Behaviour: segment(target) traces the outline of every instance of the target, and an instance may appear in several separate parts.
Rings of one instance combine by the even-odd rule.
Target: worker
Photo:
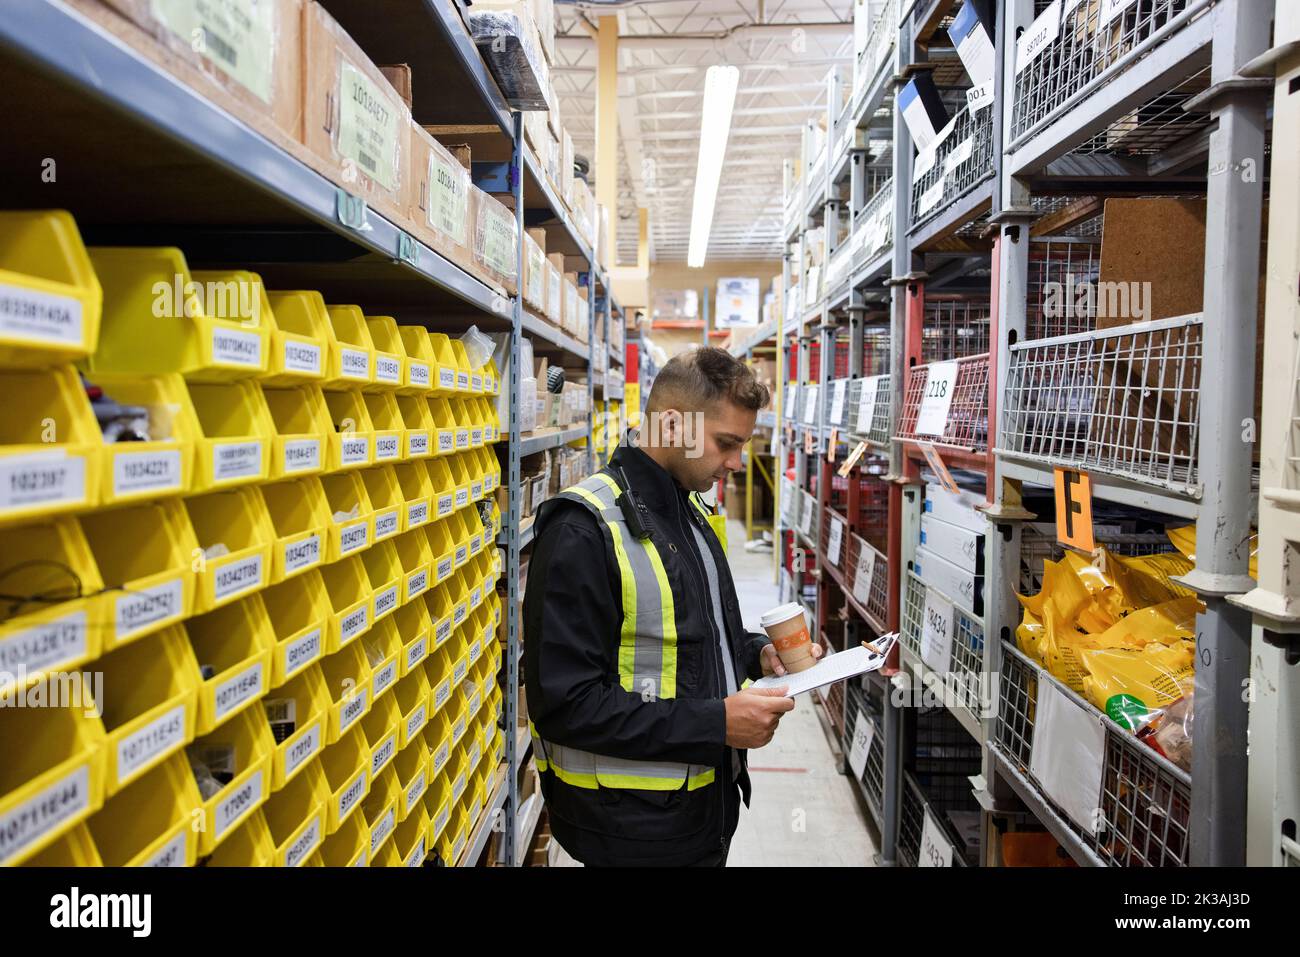
[[[768,637],[746,632],[725,553],[698,495],[741,467],[741,453],[770,394],[748,367],[720,348],[700,348],[672,358],[657,374],[647,402],[645,429],[625,437],[604,469],[541,505],[522,611],[526,697],[535,754],[553,835],[572,857],[590,866],[724,866],[742,800],[751,799],[745,751],[771,742],[781,715],[795,707],[782,688],[741,690],[747,679],[786,674]]]

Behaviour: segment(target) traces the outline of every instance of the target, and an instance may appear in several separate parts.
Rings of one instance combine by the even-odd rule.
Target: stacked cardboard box
[[[964,491],[954,495],[939,485],[927,484],[921,524],[921,537],[914,566],[919,577],[928,585],[937,589],[973,615],[983,614],[984,540],[988,519],[975,507],[984,501],[983,496]]]

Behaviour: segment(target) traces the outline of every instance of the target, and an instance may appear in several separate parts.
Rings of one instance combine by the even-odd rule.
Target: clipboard
[[[762,678],[749,685],[749,689],[787,687],[786,697],[793,697],[825,686],[882,668],[897,640],[897,632],[879,637],[867,647],[868,643],[823,657],[815,666],[804,671],[780,676],[773,675]]]

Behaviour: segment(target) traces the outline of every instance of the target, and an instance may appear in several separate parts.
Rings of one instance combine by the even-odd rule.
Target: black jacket
[[[524,671],[529,716],[541,738],[558,744],[617,757],[688,763],[716,767],[715,784],[692,791],[661,792],[578,788],[543,773],[543,790],[554,835],[572,856],[588,864],[688,864],[718,849],[735,827],[737,785],[748,805],[749,779],[742,750],[739,775],[733,776],[732,750],[725,745],[725,675],[704,566],[689,522],[702,530],[718,570],[722,604],[737,682],[761,676],[760,653],[768,638],[744,631],[733,580],[719,541],[679,484],[640,449],[622,445],[612,458],[653,515],[654,537],[674,598],[678,639],[677,697],[650,701],[620,687],[617,654],[623,613],[618,567],[595,516],[582,505],[556,498],[541,506],[523,606]]]

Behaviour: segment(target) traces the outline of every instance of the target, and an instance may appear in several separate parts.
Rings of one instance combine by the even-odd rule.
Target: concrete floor
[[[748,754],[754,795],[749,809],[743,809],[728,861],[728,866],[872,866],[876,849],[865,814],[851,780],[837,772],[835,760],[811,695],[799,697],[795,709],[784,717],[771,745]],[[778,603],[777,587],[773,582],[772,552],[745,552],[743,523],[731,521],[728,527],[730,563],[747,629],[759,632],[758,616]]]

